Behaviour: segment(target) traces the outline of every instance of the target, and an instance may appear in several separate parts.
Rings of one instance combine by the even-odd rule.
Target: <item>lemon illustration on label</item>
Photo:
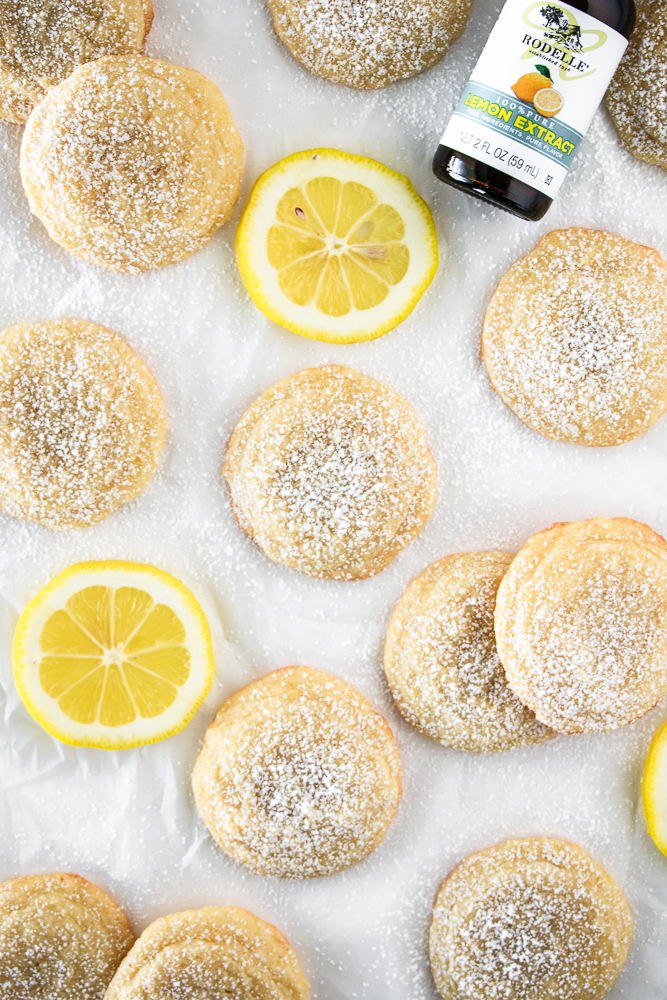
[[[622,17],[614,3],[593,5],[600,18],[587,14],[588,3],[564,4],[548,0],[505,0],[500,16],[476,64],[438,147],[433,165],[436,176],[450,185],[532,221],[542,218],[567,175],[578,148],[626,48],[633,24],[629,6]],[[507,178],[519,180],[531,190],[513,189]]]
[[[552,87],[552,79],[548,67],[536,64],[536,71],[522,75],[511,88],[511,89],[519,99],[527,103],[532,103],[536,94],[544,89]]]
[[[562,94],[551,87],[540,90],[536,93],[533,99],[534,107],[545,117],[552,117],[558,114],[562,110],[564,102]]]

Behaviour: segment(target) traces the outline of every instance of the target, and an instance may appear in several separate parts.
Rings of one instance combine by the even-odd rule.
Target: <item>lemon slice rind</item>
[[[258,178],[251,192],[240,221],[236,239],[238,266],[249,294],[259,309],[270,319],[292,331],[307,338],[339,343],[360,342],[377,338],[393,329],[409,315],[432,280],[438,265],[438,244],[433,220],[429,209],[408,178],[371,159],[321,147],[296,153],[277,163]],[[388,204],[401,215],[406,230],[402,242],[409,248],[410,260],[405,276],[391,288],[383,302],[368,309],[352,309],[345,316],[328,316],[313,305],[297,305],[288,298],[280,287],[279,272],[269,262],[267,250],[267,234],[276,221],[276,208],[282,196],[291,188],[303,186],[317,176],[335,177],[343,183],[353,181],[371,188],[377,196],[380,204]]]
[[[649,833],[659,850],[667,856],[667,720],[656,732],[651,742],[646,760],[642,782],[642,792],[644,811]]]
[[[158,742],[181,731],[190,721],[210,690],[214,675],[214,659],[209,625],[195,597],[179,580],[151,565],[116,561],[77,563],[54,577],[28,604],[19,618],[14,635],[12,654],[15,680],[20,697],[31,716],[51,735],[67,745],[115,749],[124,749]],[[190,668],[187,680],[179,687],[176,699],[164,712],[153,718],[139,718],[125,725],[106,726],[97,721],[85,724],[77,722],[65,715],[56,701],[45,692],[39,680],[40,663],[45,654],[40,645],[40,634],[50,616],[63,608],[70,597],[87,587],[100,585],[112,587],[133,587],[147,592],[156,603],[166,604],[179,618],[185,630],[185,644],[190,655]]]

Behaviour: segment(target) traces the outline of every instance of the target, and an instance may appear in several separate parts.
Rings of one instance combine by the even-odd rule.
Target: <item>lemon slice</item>
[[[185,728],[211,687],[214,671],[213,653],[207,620],[192,593],[178,580],[150,565],[111,561],[78,563],[55,577],[31,600],[18,620],[13,643],[14,673],[18,691],[29,713],[51,734],[67,744],[112,749],[127,748],[159,741]]]
[[[249,294],[257,306],[271,319],[298,334],[314,339],[343,343],[374,339],[394,328],[411,312],[436,273],[438,261],[437,239],[431,213],[408,179],[375,161],[329,148],[299,152],[275,164],[257,180],[241,218],[236,241],[239,268]]]
[[[656,732],[649,747],[642,782],[642,791],[645,816],[649,832],[656,845],[663,854],[667,855],[667,721]]]
[[[538,91],[533,98],[534,107],[546,117],[552,117],[562,110],[564,103],[563,95],[556,90],[548,87]]]

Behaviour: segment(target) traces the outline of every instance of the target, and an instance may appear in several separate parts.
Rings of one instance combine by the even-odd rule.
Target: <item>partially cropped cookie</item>
[[[633,920],[626,898],[616,883],[585,851],[573,844],[547,837],[508,841],[469,856],[446,877],[436,899],[430,933],[430,962],[436,986],[445,1000],[601,1000],[611,990],[625,964],[632,940]]]
[[[0,884],[0,997],[7,1000],[103,1000],[107,987],[135,939],[125,914],[105,892],[79,876],[59,873],[18,878]]]
[[[208,732],[191,778],[198,810],[214,839],[226,853],[259,874],[287,878],[306,878],[333,874],[361,861],[380,844],[395,814],[401,794],[401,772],[397,746],[388,724],[354,688],[330,675],[305,667],[286,667],[239,691],[224,703]]]
[[[33,109],[49,90],[61,83],[80,65],[107,55],[117,55],[140,52],[151,25],[153,15],[152,0],[18,0],[0,0],[0,117],[13,122],[24,123]]]
[[[667,265],[657,251],[609,233],[573,227],[547,234],[530,253],[512,265],[497,287],[484,319],[482,350],[491,385],[516,415],[533,429],[553,439],[591,446],[617,445],[634,439],[655,423],[667,407]]]
[[[80,67],[46,96],[28,119],[21,149],[21,174],[32,212],[44,223],[51,237],[73,255],[119,273],[143,271],[185,259],[203,247],[230,215],[239,192],[244,147],[225,100],[216,86],[196,71],[140,56],[109,56]]]
[[[570,733],[607,731],[633,722],[655,705],[667,693],[667,543],[646,525],[626,518],[598,519],[558,524],[531,537],[515,558],[499,587],[495,615],[496,645],[509,683],[522,702],[534,711],[540,721],[558,731]]]
[[[166,418],[162,397],[151,371],[120,336],[101,326],[81,320],[63,319],[34,324],[19,324],[0,332],[0,506],[9,514],[58,529],[84,527],[103,519],[124,503],[141,494],[155,470],[164,441]]]
[[[460,750],[482,753],[496,752],[545,741],[555,733],[537,721],[532,711],[524,706],[509,687],[497,653],[494,632],[494,611],[498,587],[513,558],[509,553],[491,551],[452,555],[432,565],[412,582],[402,597],[391,620],[385,645],[384,668],[394,699],[406,720],[432,739]]]
[[[328,80],[362,89],[379,88],[421,72],[438,62],[451,44],[462,34],[470,11],[471,0],[305,0],[269,0],[276,33],[295,57],[306,69]]]
[[[255,401],[234,430],[227,451],[223,472],[229,483],[234,511],[240,524],[272,560],[314,577],[347,580],[365,578],[382,571],[422,528],[435,505],[436,471],[424,430],[412,406],[405,399],[381,383],[348,368],[332,365],[306,370],[278,382]]]
[[[641,0],[637,9],[637,22],[625,54],[606,94],[606,104],[624,147],[637,158],[667,169],[667,52],[667,6],[663,0]]]
[[[145,930],[123,962],[110,985],[104,1000],[238,1000],[308,1000],[308,985],[294,951],[276,928],[245,910],[232,907],[209,907],[176,913],[157,919]]]

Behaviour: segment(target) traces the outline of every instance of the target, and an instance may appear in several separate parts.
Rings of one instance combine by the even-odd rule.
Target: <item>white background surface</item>
[[[598,113],[556,204],[540,224],[522,222],[447,188],[431,175],[430,163],[437,141],[495,18],[500,3],[477,0],[466,33],[437,67],[419,77],[378,92],[354,92],[307,75],[274,37],[263,0],[159,0],[148,53],[192,66],[215,80],[227,98],[247,148],[243,192],[234,217],[202,252],[184,263],[141,276],[115,276],[70,258],[29,214],[18,174],[19,128],[0,122],[0,326],[70,314],[106,324],[123,335],[151,366],[163,391],[169,415],[169,436],[160,470],[142,497],[94,528],[59,534],[0,515],[0,818],[0,878],[58,869],[79,872],[113,892],[139,931],[160,914],[210,904],[239,904],[280,926],[296,949],[312,985],[312,1000],[434,1000],[425,944],[432,899],[444,875],[467,853],[510,836],[547,834],[575,840],[601,861],[626,890],[636,916],[636,938],[627,968],[610,996],[632,1000],[663,1000],[667,991],[667,863],[648,838],[641,810],[640,777],[648,740],[666,712],[661,706],[634,726],[607,735],[561,738],[540,747],[488,757],[460,754],[418,736],[394,711],[383,678],[380,653],[390,612],[408,582],[429,563],[453,551],[501,547],[516,551],[530,534],[556,520],[630,514],[667,533],[667,418],[633,444],[597,451],[549,442],[520,424],[490,390],[479,357],[480,323],[495,284],[509,264],[552,228],[575,224],[605,228],[656,247],[667,256],[667,174],[634,160],[621,149],[605,110]],[[348,364],[404,392],[421,413],[439,469],[439,500],[434,514],[417,540],[379,577],[355,584],[316,582],[271,564],[235,524],[219,470],[228,434],[251,400],[274,381],[301,368],[329,362]],[[273,669],[296,662],[330,671],[357,686],[390,720],[402,750],[405,792],[398,816],[383,844],[366,862],[337,877],[300,883],[262,879],[231,861],[216,848],[195,814],[188,778],[205,729],[226,694]],[[441,268],[419,307],[399,329],[370,344],[338,347],[307,341],[268,322],[249,301],[236,270],[233,243],[236,220],[252,183],[263,170],[292,151],[319,145],[365,154],[407,174],[432,207],[442,247]],[[202,603],[214,631],[218,677],[204,706],[184,733],[161,744],[123,753],[70,748],[53,740],[28,716],[14,689],[10,658],[12,628],[25,603],[54,574],[77,560],[107,557],[152,562],[186,581]]]

